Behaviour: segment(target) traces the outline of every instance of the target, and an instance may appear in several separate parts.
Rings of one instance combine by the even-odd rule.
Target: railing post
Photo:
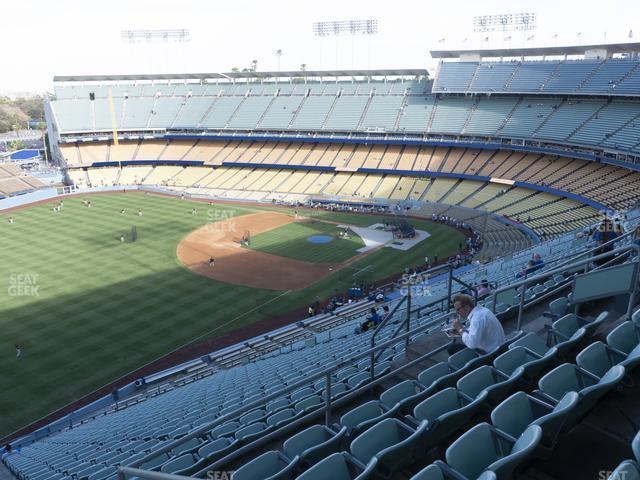
[[[630,294],[626,315],[629,322],[632,318],[633,310],[635,303],[636,292],[638,283],[638,274],[640,263],[640,255],[635,262],[636,266],[631,289]]]
[[[448,292],[446,301],[446,305],[445,312],[442,313],[444,313],[448,312],[451,306],[450,301],[451,303],[452,289],[452,282],[453,270],[449,267],[448,274]]]
[[[330,421],[331,414],[331,386],[332,380],[330,371],[326,373],[326,395],[325,418],[325,425],[329,427],[331,420]]]
[[[407,334],[410,330],[411,310],[411,287],[410,285],[408,289],[407,300],[407,316],[405,329]],[[409,346],[410,340],[408,336],[407,336],[405,340],[405,356]]]
[[[516,330],[518,331],[521,329],[522,319],[525,301],[525,295],[527,283],[525,283],[521,286],[520,297],[518,316]],[[495,303],[493,307],[494,309],[495,312]]]

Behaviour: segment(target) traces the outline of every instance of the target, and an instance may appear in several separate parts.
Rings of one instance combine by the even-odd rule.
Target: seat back
[[[466,373],[467,369],[463,368],[458,370],[451,370],[449,363],[439,363],[425,370],[420,374],[424,374],[421,381],[425,386],[429,379],[438,376],[431,383],[440,388],[446,388],[455,386],[456,382],[460,378]]]
[[[417,378],[419,382],[423,385],[427,387],[431,386],[435,382],[436,382],[442,377],[451,373],[448,363],[441,362],[437,364],[424,370],[419,374]]]
[[[410,478],[410,480],[446,480],[443,471],[435,464],[431,464],[426,467],[420,471]]]
[[[541,391],[558,401],[569,391],[580,391],[582,387],[579,382],[576,373],[574,364],[564,363],[549,372],[541,378],[538,384]]]
[[[473,350],[468,348],[464,348],[450,356],[448,360],[449,365],[455,370],[459,370],[465,367],[469,362],[478,357],[478,354]]]
[[[198,454],[200,458],[206,458],[214,462],[216,458],[221,458],[229,450],[229,446],[233,443],[230,439],[226,438],[220,438],[213,441],[205,444],[198,449]]]
[[[323,443],[333,437],[333,433],[329,429],[322,425],[314,425],[290,437],[283,443],[283,453],[290,458],[301,455],[305,450]]]
[[[482,366],[468,373],[457,382],[456,387],[459,390],[472,398],[476,398],[478,394],[496,382],[493,374],[492,367],[486,366]]]
[[[559,317],[563,316],[567,313],[569,305],[569,300],[565,297],[561,297],[556,299],[549,303],[549,309],[551,313]]]
[[[474,401],[467,403],[462,398],[457,390],[452,388],[458,398],[459,407],[450,411],[442,413],[438,416],[435,422],[430,426],[422,442],[422,451],[426,451],[432,447],[439,444],[468,423],[474,415],[480,408],[487,397],[487,391],[481,392]]]
[[[411,380],[405,380],[390,388],[380,395],[380,403],[386,407],[391,408],[398,403],[407,398],[415,394],[416,390],[414,382]]]
[[[619,464],[618,466],[611,474],[608,478],[608,480],[640,480],[640,470],[637,463],[629,460],[626,460]]]
[[[632,442],[632,448],[635,458],[636,462],[640,462],[640,432],[638,432],[634,438]]]
[[[455,388],[451,387],[436,393],[423,401],[414,408],[413,415],[418,421],[427,420],[431,426],[438,418],[445,413],[453,411],[461,407],[458,394]]]
[[[297,457],[288,465],[284,463],[277,451],[268,451],[245,464],[233,473],[231,477],[232,480],[259,480],[291,478],[291,474],[287,475],[293,468],[298,461]]]
[[[539,336],[532,332],[525,335],[521,338],[510,344],[508,347],[512,349],[521,346],[530,350],[542,356],[546,353],[549,348],[544,340]]]
[[[332,480],[351,480],[355,477],[358,480],[364,480],[370,477],[377,460],[375,459],[368,465],[364,472],[356,477],[350,471],[347,454],[344,451],[339,453],[335,453],[329,456],[301,474],[296,480],[325,480],[330,478]]]
[[[427,422],[423,421],[419,425],[414,432],[406,426],[400,436],[401,437],[407,435],[405,438],[394,444],[389,446],[375,455],[378,460],[376,470],[386,478],[394,478],[396,473],[401,469],[412,463],[415,459],[415,454],[419,440],[422,438],[427,427]],[[404,424],[397,424],[399,426]]]
[[[570,337],[581,328],[580,324],[576,315],[572,313],[566,315],[555,321],[552,325],[553,329],[569,337]],[[558,343],[565,340],[563,338],[559,338]]]
[[[276,426],[281,423],[289,419],[294,417],[296,415],[296,411],[292,408],[288,408],[279,411],[273,414],[266,418],[266,423],[270,426]]]
[[[257,421],[264,417],[267,413],[263,410],[259,409],[258,410],[254,410],[245,414],[239,418],[240,425],[248,425]]]
[[[196,458],[193,454],[189,453],[190,454],[185,454],[175,458],[172,460],[164,464],[161,469],[161,473],[171,473],[171,474],[179,472],[193,466],[196,462]]]
[[[508,350],[494,359],[493,365],[498,370],[507,375],[511,375],[515,370],[517,368],[524,365],[533,358],[527,354],[525,347],[518,346]]]
[[[531,425],[525,430],[512,447],[511,452],[507,455],[491,464],[487,468],[495,472],[498,478],[512,478],[514,470],[531,455],[541,439],[542,435],[542,430],[540,426],[536,425]]]
[[[521,435],[531,422],[535,420],[535,416],[532,403],[529,396],[525,392],[519,391],[512,395],[492,410],[491,415],[491,422],[494,426],[503,431],[516,438]]]
[[[482,423],[470,429],[456,440],[446,451],[446,462],[454,469],[466,477],[471,478],[477,478],[487,467],[498,459],[490,427],[487,423]]]
[[[600,378],[606,373],[613,364],[610,358],[604,343],[597,341],[588,346],[579,353],[576,357],[576,363],[577,365]]]
[[[636,328],[633,322],[628,321],[621,324],[608,334],[606,339],[609,346],[613,348],[621,351],[626,354],[629,354],[638,344],[638,337],[636,332]]]
[[[350,448],[351,453],[360,461],[365,464],[369,462],[374,456],[383,450],[402,441],[409,436],[409,433],[401,427],[401,422],[396,419],[389,418],[382,421],[365,431],[352,442]]]

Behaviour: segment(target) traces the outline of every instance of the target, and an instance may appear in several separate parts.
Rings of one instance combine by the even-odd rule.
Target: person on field
[[[15,344],[16,356],[16,358],[20,358],[22,354],[22,346],[19,344]]]
[[[209,267],[213,268],[215,264],[215,261],[213,257],[210,257],[209,261],[208,262]]]

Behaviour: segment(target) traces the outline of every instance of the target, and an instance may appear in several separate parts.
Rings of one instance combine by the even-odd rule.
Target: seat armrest
[[[489,427],[492,432],[497,436],[513,444],[518,440],[514,437],[499,429],[493,425],[489,424]]]
[[[601,378],[594,374],[576,365],[575,367],[578,372],[582,375],[596,382],[599,382]]]
[[[560,402],[559,401],[547,394],[537,389],[532,392],[532,396],[540,398],[543,402],[548,403],[554,406],[558,404]]]
[[[437,460],[433,463],[436,465],[445,473],[445,479],[462,480],[469,480],[468,478],[457,471],[441,460]]]

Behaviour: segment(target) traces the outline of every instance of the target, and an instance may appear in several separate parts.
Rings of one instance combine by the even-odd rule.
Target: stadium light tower
[[[536,14],[531,12],[525,13],[473,16],[473,28],[475,32],[483,32],[481,33],[500,31],[504,32],[509,31],[526,31],[536,29]]]
[[[155,30],[141,29],[129,29],[121,31],[121,37],[123,42],[128,43],[183,43],[190,42],[190,31],[187,29],[159,29]]]
[[[314,36],[322,38],[332,36],[336,38],[336,69],[338,62],[338,54],[339,50],[338,43],[338,37],[345,35],[351,37],[352,65],[353,69],[354,57],[354,40],[356,36],[361,35],[372,36],[378,34],[378,23],[377,19],[355,19],[343,21],[326,21],[314,22],[312,25]],[[368,62],[370,65],[370,40],[368,46]]]
[[[313,33],[317,36],[326,36],[347,34],[354,35],[361,34],[370,35],[374,35],[378,33],[378,21],[375,19],[367,19],[365,20],[329,21],[315,22],[313,24]]]

